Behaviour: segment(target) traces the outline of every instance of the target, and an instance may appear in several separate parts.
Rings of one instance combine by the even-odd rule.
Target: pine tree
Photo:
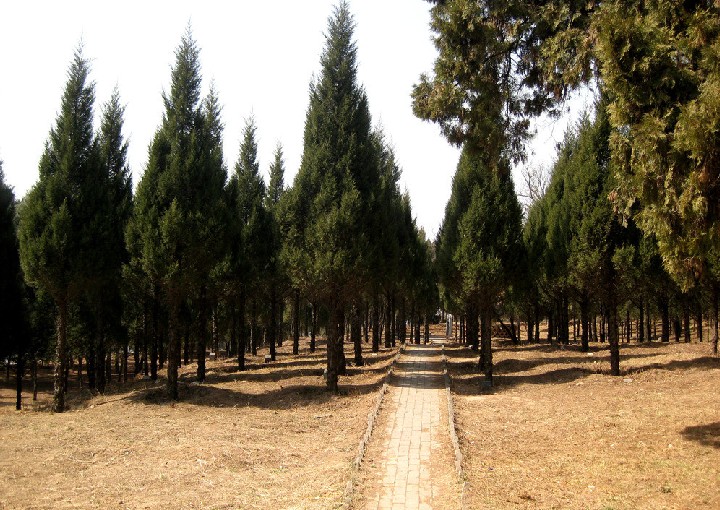
[[[222,126],[220,122],[218,101],[213,91],[205,101],[201,101],[201,79],[198,47],[188,28],[175,52],[176,60],[171,72],[170,94],[163,94],[165,109],[163,120],[150,147],[148,165],[139,185],[133,219],[128,230],[128,239],[142,268],[153,288],[151,292],[157,304],[161,290],[168,311],[167,388],[170,399],[178,400],[177,376],[180,359],[180,311],[193,296],[200,295],[201,309],[205,310],[204,292],[211,271],[217,263],[224,249],[222,232],[224,225],[223,191],[227,175],[220,159]],[[204,378],[204,348],[198,366],[198,378]],[[155,310],[153,322],[157,322],[159,312]]]
[[[232,216],[233,230],[230,253],[230,275],[233,291],[237,304],[236,312],[238,317],[238,365],[240,370],[244,369],[244,356],[248,338],[248,328],[246,318],[247,301],[250,297],[257,305],[256,291],[261,290],[263,274],[270,262],[268,238],[269,218],[263,203],[266,196],[265,184],[261,176],[257,153],[256,126],[253,118],[248,118],[244,128],[239,157],[227,188],[229,206]],[[257,349],[257,331],[250,327],[250,332],[253,351]],[[257,306],[252,306],[250,312],[251,326],[256,322]],[[274,343],[271,342],[272,355],[274,358]]]
[[[366,94],[357,83],[357,52],[353,37],[354,23],[347,4],[342,1],[329,19],[325,46],[321,59],[321,72],[310,88],[310,104],[307,112],[302,161],[289,198],[289,214],[293,222],[288,230],[289,258],[297,268],[293,275],[294,284],[320,299],[329,311],[327,363],[327,387],[337,392],[339,373],[344,367],[343,340],[339,333],[346,307],[368,280],[369,269],[363,256],[370,224],[372,205],[371,195],[377,188],[379,180],[371,139],[371,122]]]
[[[95,256],[95,242],[102,232],[97,229],[102,224],[100,207],[104,196],[97,194],[98,186],[102,186],[103,178],[93,127],[94,84],[88,82],[89,66],[81,51],[77,50],[69,70],[60,110],[39,165],[39,180],[28,193],[23,203],[19,234],[23,269],[29,282],[44,289],[54,300],[57,311],[57,335],[53,403],[52,408],[56,413],[65,410],[65,393],[64,376],[68,361],[67,333],[69,306],[99,277],[100,259]]]
[[[515,282],[515,271],[521,256],[521,212],[509,171],[498,174],[490,169],[484,162],[484,157],[467,146],[463,151],[453,183],[452,192],[438,238],[438,254],[440,277],[446,290],[465,313],[468,341],[474,348],[478,348],[478,316],[480,320],[480,346],[481,351],[480,368],[484,371],[486,383],[492,384],[491,322],[495,305]]]
[[[15,198],[12,188],[6,184],[3,169],[3,162],[0,161],[0,317],[0,357],[9,360],[14,357],[16,361],[16,409],[21,410],[22,380],[29,343],[29,330],[27,326],[27,316],[25,302],[23,278],[20,265],[16,227],[16,219]]]
[[[270,166],[268,189],[265,199],[265,208],[269,216],[269,228],[266,241],[269,247],[268,253],[269,257],[265,280],[269,289],[270,309],[268,321],[268,335],[271,345],[271,357],[274,361],[274,341],[279,346],[282,340],[282,329],[278,323],[278,314],[282,322],[282,313],[279,307],[281,303],[285,281],[285,274],[282,257],[282,249],[283,245],[280,228],[284,212],[282,205],[283,196],[285,192],[284,179],[285,167],[283,157],[282,145],[278,143],[275,150],[273,162]],[[299,349],[297,342],[293,341],[293,353],[298,355]]]

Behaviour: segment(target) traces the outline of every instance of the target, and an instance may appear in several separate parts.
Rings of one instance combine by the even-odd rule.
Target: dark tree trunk
[[[338,366],[338,375],[347,375],[346,359],[344,349],[346,329],[346,318],[344,309],[340,309],[338,313],[340,319],[338,323],[339,332],[337,350],[337,357],[339,361]]]
[[[363,330],[364,342],[367,343],[369,342],[369,305],[365,303],[364,307],[363,322]]]
[[[675,342],[680,342],[681,333],[682,327],[680,319],[678,315],[674,315],[672,323],[673,323],[673,331],[675,339]]]
[[[243,291],[238,299],[237,321],[238,335],[238,370],[241,371],[245,369],[245,354],[247,343],[246,309],[246,299]]]
[[[277,299],[275,286],[273,286],[270,293],[270,315],[268,323],[269,351],[271,361],[276,361],[276,341],[277,333],[276,335],[277,317]]]
[[[313,301],[311,305],[312,325],[310,335],[310,352],[314,353],[316,348],[317,320],[318,322],[318,302]]]
[[[299,354],[299,347],[300,325],[300,290],[295,288],[293,296],[294,296],[293,303],[293,346],[292,351],[295,355]]]
[[[718,289],[717,285],[713,285],[712,294],[712,318],[711,322],[712,328],[712,349],[713,355],[718,355],[718,345],[719,341],[718,334],[719,325],[718,324],[719,314],[718,293]]]
[[[355,366],[362,366],[364,363],[362,355],[361,317],[359,308],[354,304],[351,311],[351,340],[353,344],[354,352],[354,362]]]
[[[547,342],[551,344],[552,346],[553,342],[553,335],[555,327],[555,322],[554,317],[555,313],[551,311],[549,314],[548,319],[547,338]]]
[[[95,368],[95,387],[100,394],[104,393],[108,381],[106,369],[106,359],[105,344],[103,336],[101,332],[101,328],[98,324],[97,327],[95,337],[95,353],[96,357]]]
[[[400,343],[403,344],[406,342],[406,335],[407,331],[406,326],[406,301],[404,297],[401,300],[399,311],[398,320],[399,324],[398,335]]]
[[[338,391],[338,382],[340,365],[341,361],[340,356],[340,351],[342,351],[342,337],[339,326],[344,319],[340,305],[333,300],[329,304],[329,319],[327,329],[327,352],[326,377],[326,385],[328,390],[337,393]]]
[[[467,343],[473,351],[478,351],[480,345],[479,336],[479,330],[478,323],[479,315],[478,310],[475,304],[469,304],[466,308],[466,314],[464,322],[465,326],[464,329],[467,336],[466,341]]]
[[[281,297],[278,301],[277,324],[277,346],[282,347],[284,339],[283,323],[284,311],[284,301]],[[314,322],[311,327],[314,333]]]
[[[430,339],[429,322],[429,318],[427,314],[426,314],[424,318],[424,343],[427,344],[429,343]]]
[[[182,321],[183,323],[183,362],[186,367],[190,362],[190,346],[191,342],[190,335],[190,320],[188,315],[187,319]],[[198,349],[199,349],[201,342],[198,342]]]
[[[250,329],[251,352],[253,356],[257,356],[258,344],[257,319],[257,301],[253,297],[251,304]]]
[[[590,333],[589,328],[590,324],[589,309],[590,304],[588,298],[583,298],[580,302],[580,311],[581,329],[582,327],[581,336],[581,352],[589,352],[589,337]]]
[[[701,344],[703,340],[703,318],[702,309],[699,303],[697,309],[696,321],[697,327],[696,327],[698,340]]]
[[[421,336],[420,327],[421,321],[420,317],[416,317],[415,326],[415,344],[419,345],[421,342]]]
[[[390,348],[392,345],[391,341],[392,323],[392,316],[393,312],[391,306],[391,300],[389,294],[386,297],[385,310],[384,343],[385,348]]]
[[[395,312],[395,297],[396,296],[392,295],[390,301],[389,309],[391,317],[391,328],[388,332],[390,335],[391,347],[396,347],[396,324],[397,320]]]
[[[25,356],[19,353],[16,365],[16,410],[22,410],[22,401],[23,379],[24,374],[25,370]]]
[[[158,376],[159,350],[160,348],[160,329],[159,290],[157,286],[154,287],[154,294],[152,316],[152,340],[150,358],[150,376],[151,380],[156,381]]]
[[[122,379],[123,383],[127,383],[128,375],[128,366],[129,350],[128,341],[126,340],[123,345],[122,356]]]
[[[667,298],[663,297],[659,301],[658,305],[661,316],[661,342],[670,342],[670,325],[669,308],[669,304]]]
[[[638,342],[643,343],[645,339],[645,320],[644,316],[645,310],[644,301],[641,300],[639,306],[638,332]]]
[[[687,343],[691,342],[690,325],[690,312],[689,305],[685,302],[683,309],[683,329],[684,341]]]
[[[379,296],[376,292],[373,297],[372,312],[372,352],[375,353],[379,352],[380,336],[380,309],[379,311],[380,303]]]
[[[616,376],[620,376],[620,362],[619,341],[618,328],[617,307],[615,303],[611,301],[608,308],[608,339],[610,350],[611,375]]]
[[[646,308],[647,308],[646,319],[646,333],[647,341],[649,342],[653,341],[652,328],[653,319],[650,312],[650,308],[649,303]]]
[[[480,369],[484,375],[484,385],[492,387],[493,383],[493,373],[492,346],[492,309],[486,305],[481,308],[480,317]]]
[[[56,326],[57,333],[56,354],[56,363],[54,369],[54,385],[52,411],[58,413],[65,411],[65,374],[67,363],[67,330],[68,308],[67,300],[63,299],[57,303],[58,311]]]
[[[200,289],[199,304],[199,316],[197,342],[197,348],[196,352],[197,358],[197,368],[196,377],[198,382],[204,382],[206,375],[206,357],[208,325],[207,315],[208,310],[207,291],[206,286],[202,285]]]
[[[176,298],[172,298],[169,307],[168,343],[167,348],[167,386],[166,386],[168,398],[175,401],[179,400],[178,385],[178,372],[180,360],[180,341],[178,329],[179,311],[179,304]]]
[[[37,383],[38,364],[37,357],[34,356],[32,361],[31,368],[31,373],[33,392],[33,401],[37,401],[38,386]]]

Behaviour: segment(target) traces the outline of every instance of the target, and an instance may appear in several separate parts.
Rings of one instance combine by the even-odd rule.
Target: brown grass
[[[621,352],[623,377],[609,377],[609,356],[604,344],[593,344],[590,353],[581,353],[577,347],[560,349],[538,344],[515,347],[501,341],[494,352],[496,384],[491,390],[481,390],[475,368],[477,355],[462,347],[448,350],[459,431],[464,456],[467,484],[464,500],[464,508],[623,509],[669,509],[720,508],[720,406],[718,402],[720,359],[709,356],[709,344],[623,344]]]
[[[351,466],[371,408],[395,350],[383,350],[375,357],[366,351],[367,367],[350,368],[348,377],[342,377],[340,395],[326,393],[322,376],[325,352],[322,345],[316,354],[308,353],[304,338],[300,356],[291,356],[288,343],[279,350],[277,363],[261,365],[263,350],[258,357],[248,357],[249,370],[236,373],[233,360],[209,362],[206,384],[192,384],[195,364],[181,369],[181,402],[175,403],[165,400],[163,379],[156,383],[140,380],[114,386],[103,396],[92,396],[87,390],[73,389],[68,393],[69,412],[54,415],[46,411],[50,391],[41,392],[39,403],[31,404],[31,394],[25,393],[26,411],[14,412],[14,395],[9,385],[3,385],[0,395],[0,508],[319,508],[337,508],[342,502],[345,486],[352,473]]]

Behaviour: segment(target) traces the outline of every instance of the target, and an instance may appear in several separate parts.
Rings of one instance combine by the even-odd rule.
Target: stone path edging
[[[459,442],[456,430],[456,423],[451,390],[451,382],[447,367],[447,357],[445,353],[445,347],[443,343],[442,348],[443,372],[446,392],[448,413],[448,426],[449,432],[453,446],[455,458],[455,467],[458,476],[462,479],[463,475],[463,470],[462,466],[463,456],[459,446]]]
[[[342,509],[346,510],[351,507],[354,494],[355,479],[363,460],[367,447],[367,445],[372,435],[374,429],[375,423],[388,388],[388,381],[394,370],[395,365],[398,359],[404,350],[402,345],[396,353],[392,361],[388,370],[383,378],[383,383],[376,398],[376,403],[374,407],[368,415],[368,425],[365,432],[358,445],[358,452],[352,463],[352,475],[345,488]]]

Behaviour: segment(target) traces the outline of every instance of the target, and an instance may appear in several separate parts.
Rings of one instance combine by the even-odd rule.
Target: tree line
[[[100,127],[93,126],[95,95],[89,63],[79,48],[69,68],[61,106],[39,164],[39,180],[17,205],[0,169],[3,322],[9,326],[2,338],[2,356],[16,360],[19,409],[22,380],[28,361],[36,374],[38,359],[54,360],[53,411],[64,411],[70,363],[75,359],[86,372],[90,388],[103,393],[112,374],[112,359],[125,380],[129,371],[157,379],[159,370],[166,368],[168,397],[178,399],[178,370],[182,363],[197,362],[197,381],[205,380],[207,352],[222,351],[236,358],[238,371],[245,369],[245,354],[267,345],[270,358],[290,333],[294,355],[298,354],[301,329],[310,335],[310,351],[315,351],[318,331],[324,331],[327,341],[326,383],[335,392],[347,365],[342,344],[347,333],[354,346],[353,364],[362,366],[362,341],[372,342],[372,351],[406,340],[408,323],[417,341],[437,305],[432,246],[413,218],[409,196],[399,190],[400,167],[382,131],[372,126],[367,95],[358,81],[353,19],[344,1],[329,16],[320,72],[310,85],[301,165],[292,186],[285,186],[282,145],[277,145],[266,184],[257,155],[257,128],[253,117],[246,119],[238,159],[229,172],[222,157],[223,127],[220,97],[213,88],[203,97],[199,46],[188,28],[175,52],[168,91],[163,93],[164,112],[150,145],[145,170],[133,194],[123,123],[124,108],[118,90],[102,108]]]
[[[713,351],[717,354],[718,334],[719,175],[720,93],[720,11],[716,2],[632,1],[600,2],[433,0],[431,26],[438,52],[432,73],[422,75],[412,94],[415,115],[438,124],[449,141],[463,148],[436,248],[443,305],[463,318],[463,337],[478,349],[478,316],[480,320],[480,368],[491,385],[490,318],[519,317],[526,321],[529,340],[540,338],[539,322],[548,320],[547,340],[568,343],[571,328],[585,351],[591,338],[610,342],[611,374],[620,375],[620,332],[629,340],[633,323],[640,342],[655,337],[655,318],[660,318],[662,341],[669,341],[671,324],[677,339],[690,340],[690,320],[693,315],[701,338],[704,311],[711,321]],[[569,93],[587,85],[598,91],[597,106],[569,130],[560,146],[547,191],[533,203],[521,228],[519,208],[508,174],[511,165],[525,159],[525,142],[531,134],[529,121],[540,114],[559,115]],[[513,320],[508,335],[517,340]]]

